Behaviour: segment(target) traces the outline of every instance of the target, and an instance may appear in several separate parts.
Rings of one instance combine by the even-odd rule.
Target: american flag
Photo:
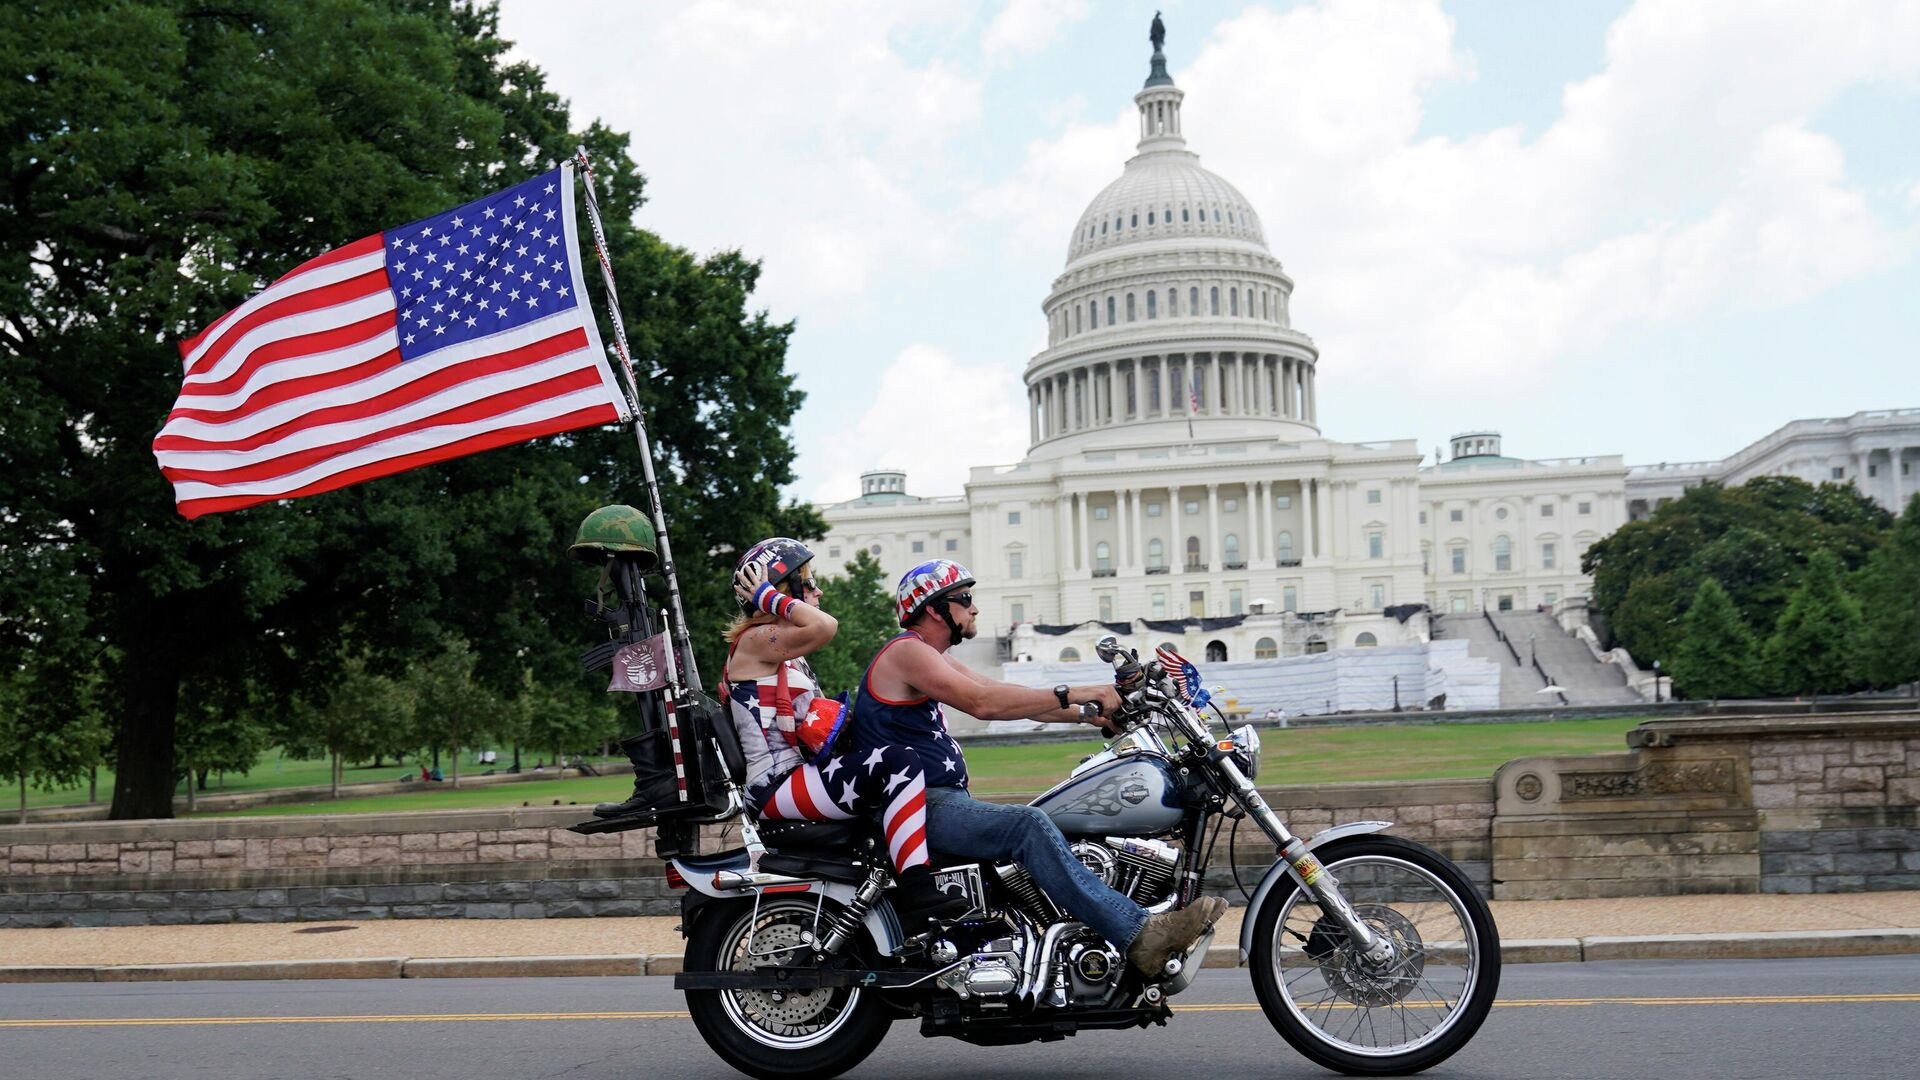
[[[324,492],[408,469],[565,431],[630,419],[630,410],[608,365],[582,285],[570,163],[492,196],[338,248],[308,261],[180,345],[185,375],[180,396],[152,447],[162,471],[175,488],[177,509],[185,518]]]
[[[1195,413],[1200,412],[1202,407],[1201,392],[1201,375],[1197,370],[1193,373],[1189,388],[1190,400],[1190,412]]]

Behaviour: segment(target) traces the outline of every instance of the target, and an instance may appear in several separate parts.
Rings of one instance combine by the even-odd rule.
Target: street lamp
[[[1660,703],[1662,699],[1661,690],[1661,662],[1657,659],[1653,661],[1653,666],[1655,677],[1655,685],[1654,683],[1655,694],[1654,703]]]
[[[1528,634],[1529,640],[1530,663],[1537,668],[1537,658],[1535,641],[1536,635],[1533,631]]]

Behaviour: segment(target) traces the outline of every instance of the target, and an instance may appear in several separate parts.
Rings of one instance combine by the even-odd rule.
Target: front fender
[[[1276,859],[1262,878],[1250,901],[1243,918],[1239,944],[1239,958],[1242,965],[1246,964],[1250,956],[1255,926],[1262,908],[1281,879],[1290,877],[1304,887],[1305,883],[1291,865],[1283,859]],[[1306,842],[1307,849],[1311,851],[1333,841],[1352,836],[1381,832],[1393,826],[1394,822],[1376,821],[1359,821],[1333,826],[1318,833]]]

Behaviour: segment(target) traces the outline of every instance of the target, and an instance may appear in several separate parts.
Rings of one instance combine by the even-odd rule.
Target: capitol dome
[[[1140,122],[1138,147],[1119,177],[1095,195],[1074,226],[1064,269],[1042,305],[1049,322],[1048,346],[1027,365],[1032,457],[1204,439],[1302,439],[1318,437],[1313,388],[1318,354],[1310,338],[1292,329],[1288,310],[1293,283],[1269,248],[1257,211],[1231,183],[1202,167],[1181,131],[1182,93],[1165,70],[1165,56],[1156,49],[1147,83],[1134,97]]]

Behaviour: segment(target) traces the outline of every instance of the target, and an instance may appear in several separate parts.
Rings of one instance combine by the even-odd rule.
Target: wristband
[[[753,604],[761,610],[778,618],[788,619],[796,601],[792,598],[780,593],[772,583],[762,583],[755,591],[752,598]]]

